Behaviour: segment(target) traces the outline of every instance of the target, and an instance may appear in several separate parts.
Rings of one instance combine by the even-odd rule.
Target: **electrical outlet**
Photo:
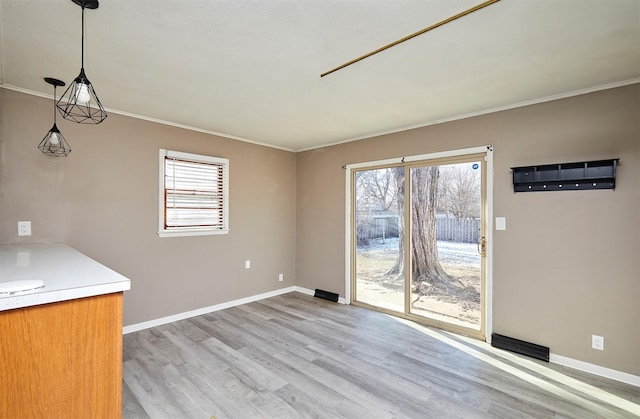
[[[30,236],[31,234],[31,222],[29,221],[18,221],[18,236]]]
[[[246,260],[245,263],[245,269],[250,269],[251,267],[251,262],[250,260]]]
[[[592,335],[592,348],[598,350],[604,350],[604,337],[595,335]]]
[[[284,277],[282,273],[280,274],[279,274],[278,278],[279,282],[282,282],[284,279]]]

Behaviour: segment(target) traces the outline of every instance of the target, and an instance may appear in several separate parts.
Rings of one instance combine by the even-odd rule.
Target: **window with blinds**
[[[178,236],[216,234],[228,234],[228,169],[229,163],[227,159],[160,149],[160,225],[159,233],[160,237],[169,236]]]

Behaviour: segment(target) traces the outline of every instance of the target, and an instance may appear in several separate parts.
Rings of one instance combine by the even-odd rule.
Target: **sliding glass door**
[[[352,294],[354,303],[428,323],[445,329],[457,331],[482,338],[484,333],[485,199],[485,154],[475,154],[443,159],[422,161],[354,170],[352,182]]]
[[[404,181],[404,166],[366,169],[355,173],[355,203],[354,207],[355,228],[354,237],[356,293],[358,301],[377,307],[397,312],[405,312],[404,241],[402,237],[404,233],[403,219]]]

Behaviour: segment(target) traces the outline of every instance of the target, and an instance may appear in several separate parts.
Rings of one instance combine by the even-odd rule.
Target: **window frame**
[[[188,236],[221,235],[228,234],[230,230],[229,227],[229,160],[225,158],[209,156],[164,149],[159,149],[159,194],[158,233],[159,237],[183,237]],[[222,190],[223,201],[222,216],[223,218],[222,227],[214,226],[206,226],[166,227],[165,219],[166,215],[165,180],[165,162],[166,158],[174,158],[196,163],[216,164],[222,166]]]

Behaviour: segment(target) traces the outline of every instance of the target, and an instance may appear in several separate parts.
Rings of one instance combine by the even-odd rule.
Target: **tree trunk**
[[[404,242],[405,238],[404,233],[404,194],[405,196],[404,183],[405,171],[404,167],[393,167],[391,169],[396,188],[396,203],[398,218],[398,257],[395,264],[387,273],[387,275],[394,276],[398,279],[403,279],[404,271]]]
[[[420,293],[425,288],[423,282],[433,285],[442,285],[448,289],[459,289],[464,286],[458,281],[454,281],[444,270],[438,260],[437,249],[436,222],[436,211],[439,167],[435,166],[411,169],[411,187],[412,199],[410,211],[411,215],[412,237],[412,285]],[[395,275],[397,279],[402,279],[404,274],[404,255],[405,221],[404,212],[405,192],[404,188],[405,168],[397,167],[392,169],[397,189],[398,229],[399,236],[398,251],[398,259],[386,275]]]
[[[421,282],[426,281],[432,284],[449,280],[450,278],[438,261],[436,227],[436,205],[437,185],[439,168],[434,166],[412,169],[411,177],[412,183],[412,203],[411,207],[412,221],[412,246],[413,250],[412,273],[412,281],[416,286]]]

